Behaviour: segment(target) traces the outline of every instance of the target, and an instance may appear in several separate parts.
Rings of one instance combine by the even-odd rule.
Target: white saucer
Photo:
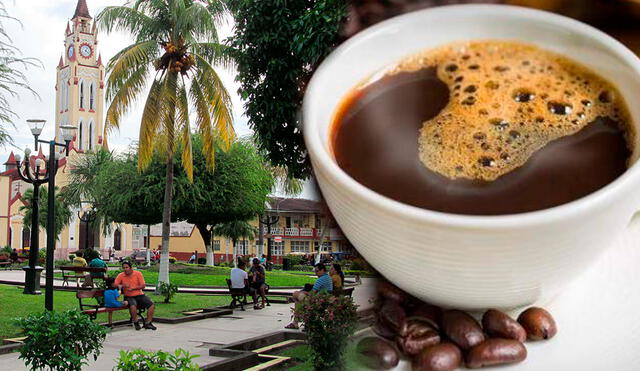
[[[527,342],[528,358],[520,364],[482,369],[525,371],[640,371],[640,222],[637,217],[627,230],[595,264],[551,302],[538,304],[549,310],[555,318],[558,328],[558,333],[552,340],[540,342]],[[411,370],[410,362],[402,361],[395,370]]]

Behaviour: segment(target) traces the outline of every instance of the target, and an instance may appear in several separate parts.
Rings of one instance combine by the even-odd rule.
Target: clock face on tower
[[[80,46],[80,54],[85,58],[89,58],[92,54],[93,50],[92,49],[89,45],[85,43]]]
[[[68,51],[68,55],[69,59],[72,59],[74,56],[74,46],[73,44],[69,46]]]

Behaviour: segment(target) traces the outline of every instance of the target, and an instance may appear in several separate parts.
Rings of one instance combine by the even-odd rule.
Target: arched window
[[[93,130],[94,124],[92,120],[89,124],[88,131],[88,144],[87,146],[88,150],[92,150],[93,148]]]
[[[95,94],[95,85],[93,82],[90,87],[90,110],[95,110],[94,100]]]
[[[80,108],[84,108],[84,83],[85,82],[81,81],[79,87],[79,106]]]
[[[78,135],[79,149],[82,150],[84,149],[83,142],[83,123],[81,119],[78,126],[78,131],[79,131]]]

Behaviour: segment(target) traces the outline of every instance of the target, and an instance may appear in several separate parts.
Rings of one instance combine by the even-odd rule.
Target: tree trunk
[[[238,268],[237,267],[237,253],[236,240],[234,239],[232,239],[233,253],[233,257],[234,267]]]
[[[169,152],[167,155],[166,181],[164,199],[162,221],[162,243],[158,282],[158,286],[162,281],[169,285],[169,247],[170,229],[171,215],[172,195],[173,177],[174,173],[173,168],[173,153]]]
[[[203,239],[205,245],[206,257],[206,265],[214,266],[214,255],[212,245],[212,229],[207,228],[207,224],[196,224],[196,228],[197,227]]]
[[[329,229],[328,225],[324,225],[322,229],[320,236],[320,239],[318,245],[318,250],[316,255],[315,264],[316,264],[320,263],[321,255],[323,247],[324,237],[325,239],[326,234]]]

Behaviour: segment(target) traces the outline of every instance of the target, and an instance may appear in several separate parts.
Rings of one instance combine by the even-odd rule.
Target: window
[[[84,83],[85,82],[81,81],[79,87],[79,106],[80,108],[84,108]]]
[[[284,254],[283,251],[283,243],[281,242],[272,242],[271,247],[271,249],[272,255],[277,256],[281,256]]]
[[[92,150],[93,148],[93,122],[91,122],[89,123],[88,134],[88,147],[87,145],[88,150]]]
[[[331,252],[332,250],[332,246],[331,242],[324,242],[322,246],[322,252]],[[318,252],[318,242],[316,241],[314,241],[314,251]]]
[[[83,124],[82,120],[80,120],[78,128],[78,139],[79,149],[82,150],[83,150],[84,146],[83,145]]]
[[[291,241],[291,252],[294,253],[309,253],[309,241]]]
[[[95,92],[95,85],[93,82],[90,87],[90,106],[90,110],[95,110],[94,100]]]
[[[214,240],[213,243],[213,251],[220,251],[221,249],[221,241],[219,240]]]
[[[241,240],[236,242],[236,254],[241,255],[248,255],[248,249],[249,241],[245,240]]]

